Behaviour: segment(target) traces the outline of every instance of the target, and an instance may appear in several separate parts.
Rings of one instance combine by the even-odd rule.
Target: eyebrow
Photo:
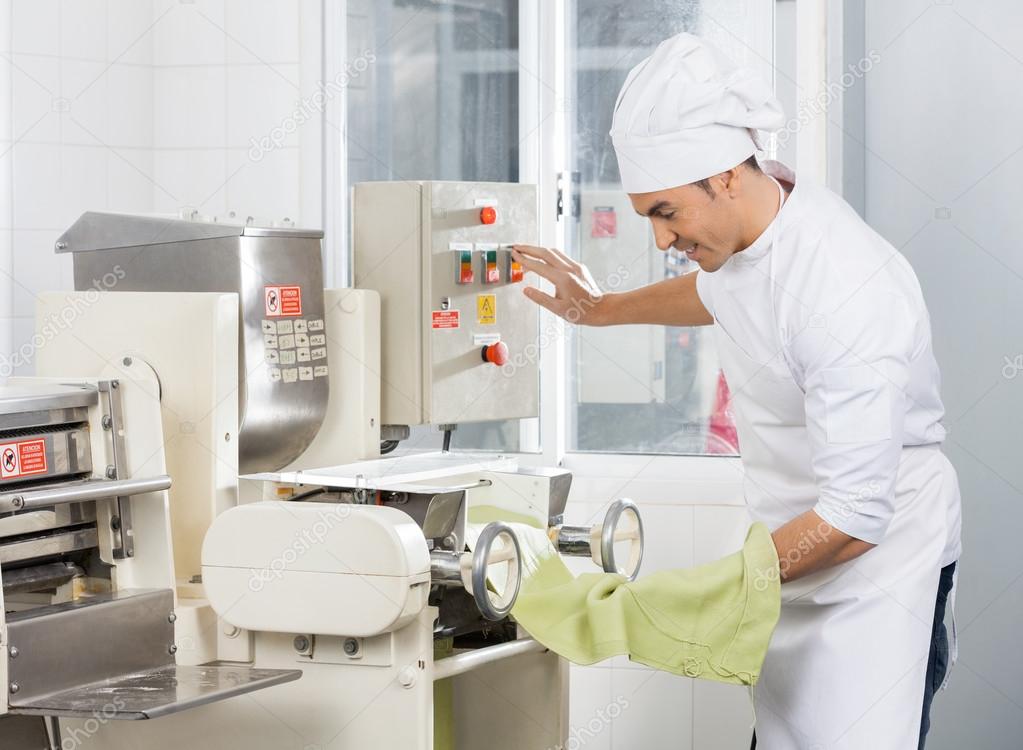
[[[668,201],[662,200],[657,202],[652,206],[644,213],[637,211],[640,216],[650,217],[657,212],[666,207],[670,205]]]

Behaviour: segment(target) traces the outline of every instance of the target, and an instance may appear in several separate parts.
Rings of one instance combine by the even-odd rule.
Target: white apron
[[[918,743],[925,678],[939,575],[948,540],[957,534],[959,494],[955,472],[936,444],[903,448],[896,487],[895,514],[883,542],[857,559],[782,586],[782,610],[754,696],[758,750],[912,750]],[[746,495],[752,517],[777,527],[777,519],[795,517],[817,493],[809,452],[803,393],[779,356],[770,362],[753,361],[720,325],[715,325],[719,356],[729,386],[746,478]]]

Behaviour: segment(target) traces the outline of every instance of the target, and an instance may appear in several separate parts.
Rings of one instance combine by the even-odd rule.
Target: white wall
[[[0,280],[0,298],[5,301],[0,327],[5,354],[30,339],[37,291],[72,287],[69,258],[53,254],[53,241],[84,209],[116,206],[147,211],[150,207],[148,182],[151,115],[148,102],[152,45],[143,33],[150,22],[149,3],[129,0],[80,0],[72,3],[53,0],[9,0],[0,5],[5,51],[0,57],[0,112],[5,124],[0,160],[0,229],[10,256]]]
[[[322,122],[309,100],[322,76],[322,0],[1,0],[0,5],[0,229],[0,349],[0,375],[6,375],[14,354],[14,373],[30,373],[35,294],[41,290],[72,289],[70,257],[53,253],[53,241],[86,210],[174,213],[191,210],[207,216],[252,216],[261,221],[289,219],[299,225],[322,226]]]
[[[945,448],[960,475],[964,506],[964,545],[957,610],[962,652],[948,691],[936,699],[929,750],[1008,748],[1023,744],[1023,652],[1018,643],[1023,615],[1023,463],[1020,459],[1019,423],[1023,407],[1023,371],[1016,373],[1015,358],[1023,354],[1023,252],[1019,249],[1023,228],[1019,184],[1023,161],[1023,6],[1012,0],[949,2],[869,0],[866,4],[866,50],[876,50],[880,59],[866,78],[866,219],[908,257],[919,275],[930,310],[950,432]]]

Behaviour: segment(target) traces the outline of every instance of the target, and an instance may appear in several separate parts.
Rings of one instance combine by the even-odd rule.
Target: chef
[[[782,577],[782,611],[754,694],[757,722],[753,742],[764,750],[904,750],[923,745],[932,694],[944,681],[950,648],[943,621],[960,551],[960,500],[956,473],[940,449],[945,434],[939,372],[932,349],[929,317],[917,278],[906,259],[835,194],[775,162],[758,163],[759,132],[780,128],[785,118],[769,86],[698,37],[683,33],[666,41],[628,74],[615,106],[611,133],[624,189],[638,214],[649,218],[658,249],[680,249],[700,270],[626,292],[602,293],[585,267],[556,250],[516,245],[514,257],[553,286],[553,295],[531,287],[524,292],[536,303],[581,325],[659,324],[673,326],[713,325],[721,365],[730,390],[744,472],[744,493],[751,516],[771,528]]]

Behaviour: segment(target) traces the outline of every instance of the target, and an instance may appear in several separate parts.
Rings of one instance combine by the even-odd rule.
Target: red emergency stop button
[[[496,208],[492,206],[484,206],[480,212],[480,220],[482,224],[488,225],[496,223],[497,215]]]
[[[499,366],[505,365],[508,361],[509,351],[507,345],[503,342],[498,342],[483,347],[481,352],[483,361]]]

